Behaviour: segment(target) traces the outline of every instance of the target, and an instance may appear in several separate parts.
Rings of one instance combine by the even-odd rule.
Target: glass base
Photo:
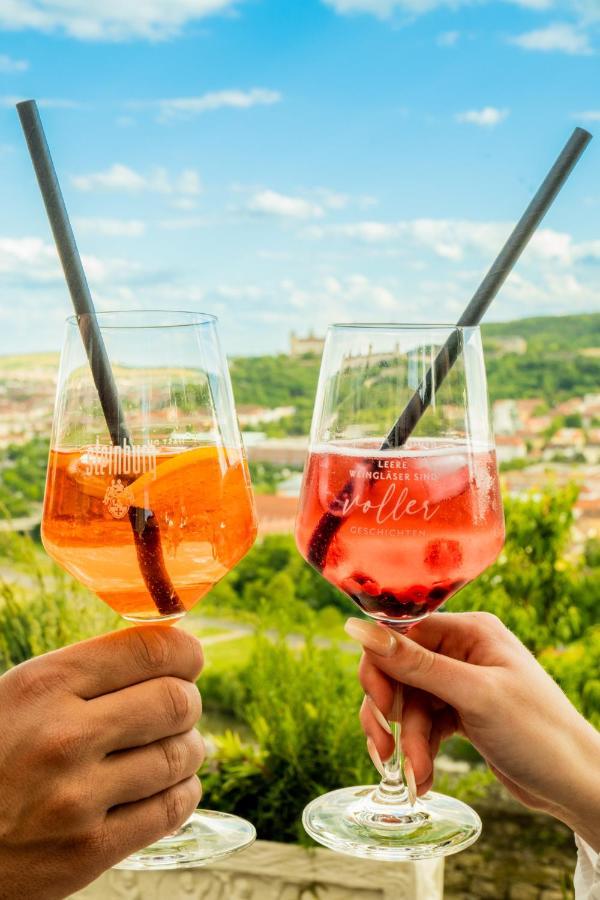
[[[256,831],[253,825],[245,820],[233,815],[207,810],[197,810],[178,831],[131,855],[116,865],[116,869],[140,870],[153,869],[159,870],[200,867],[224,858],[251,845],[256,840]]]
[[[303,823],[306,832],[316,841],[333,850],[347,855],[393,861],[429,858],[451,855],[464,849],[476,841],[481,832],[481,819],[469,806],[453,798],[434,792],[429,792],[411,805],[406,790],[389,793],[372,785],[340,789],[326,794],[312,801],[304,810]]]

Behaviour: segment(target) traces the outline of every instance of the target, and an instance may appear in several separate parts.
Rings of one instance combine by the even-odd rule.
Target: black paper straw
[[[39,114],[36,101],[29,100],[17,103],[17,109],[73,304],[82,338],[111,440],[116,445],[132,445],[113,373],[97,318],[93,302]],[[129,512],[140,569],[146,585],[161,615],[179,614],[185,611],[170,580],[164,564],[158,523],[151,510],[131,506]]]
[[[459,328],[453,331],[437,355],[432,366],[392,428],[381,446],[382,451],[403,446],[431,402],[433,396],[458,358],[462,349],[462,327],[478,325],[504,282],[593,136],[585,130],[577,126],[566,144],[458,321]],[[329,548],[344,518],[329,511],[323,514],[310,539],[307,554],[308,561],[320,572],[324,568]],[[353,484],[350,480],[333,502],[338,507],[353,494]]]
[[[479,324],[506,279],[592,138],[588,131],[577,126],[573,133],[487,273],[457,323],[458,327],[475,326]],[[449,337],[437,355],[432,366],[382,444],[382,450],[403,446],[430,403],[434,394],[456,361],[462,349],[462,333],[456,329]]]
[[[113,374],[97,319],[92,298],[41,121],[36,102],[29,100],[17,104],[17,109],[49,220],[78,322],[109,433],[114,444],[130,443],[124,415]]]

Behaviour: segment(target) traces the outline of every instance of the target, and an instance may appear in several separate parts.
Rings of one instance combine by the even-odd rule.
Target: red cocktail
[[[332,325],[324,349],[296,530],[299,552],[322,576],[352,599],[366,615],[399,632],[407,632],[480,574],[497,558],[504,541],[504,524],[493,438],[490,426],[483,355],[479,329],[449,326]],[[479,835],[482,825],[476,813],[462,802],[433,791],[413,801],[403,782],[401,734],[403,688],[396,682],[391,706],[386,710],[396,749],[383,764],[382,783],[338,789],[315,799],[304,810],[303,825],[310,836],[329,848],[355,856],[398,861],[447,855],[469,846]]]
[[[489,566],[497,556],[504,541],[504,526],[494,450],[485,447],[476,452],[460,443],[421,440],[393,452],[344,446],[315,449],[308,458],[296,532],[299,549],[310,562],[310,542],[323,515],[335,514],[340,520],[324,559],[323,576],[347,594],[370,616],[408,626],[431,612]]]

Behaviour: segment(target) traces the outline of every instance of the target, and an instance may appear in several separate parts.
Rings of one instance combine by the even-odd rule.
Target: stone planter
[[[306,849],[296,845],[259,841],[254,846],[218,864],[209,867],[177,871],[149,872],[111,871],[83,890],[73,895],[71,900],[353,900],[440,900],[443,896],[443,860],[402,863],[384,863],[341,856],[325,849]]]

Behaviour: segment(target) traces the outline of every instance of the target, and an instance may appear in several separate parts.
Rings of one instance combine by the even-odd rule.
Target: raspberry
[[[372,597],[377,596],[380,592],[380,587],[378,583],[367,575],[359,572],[360,573],[354,573],[343,581],[341,586],[343,590],[351,596],[359,594],[366,594]]]
[[[424,561],[428,568],[435,570],[449,571],[460,567],[463,561],[462,549],[460,544],[457,540],[440,539],[430,542],[427,546]]]

